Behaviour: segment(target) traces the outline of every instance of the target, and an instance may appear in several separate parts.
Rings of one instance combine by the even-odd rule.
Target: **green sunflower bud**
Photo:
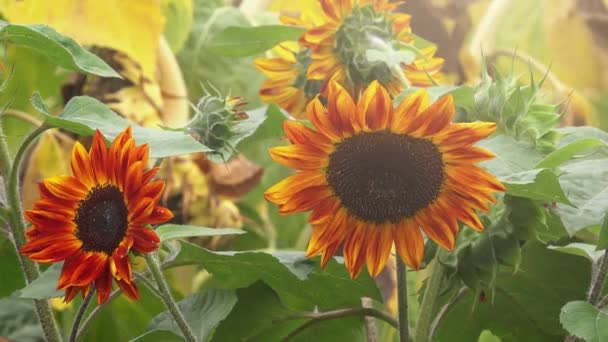
[[[200,142],[220,154],[224,154],[224,152],[234,152],[234,146],[232,146],[231,140],[236,134],[234,127],[237,121],[247,118],[247,114],[240,109],[246,104],[239,98],[222,97],[218,95],[212,95],[208,93],[200,99],[194,108],[195,114],[187,127],[188,131]]]

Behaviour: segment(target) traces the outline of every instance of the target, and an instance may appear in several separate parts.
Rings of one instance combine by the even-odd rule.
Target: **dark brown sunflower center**
[[[414,216],[418,210],[426,207],[437,198],[444,180],[444,168],[441,153],[431,141],[404,135],[395,134],[387,131],[363,133],[348,138],[336,145],[336,150],[331,154],[326,173],[327,180],[336,195],[351,214],[367,222],[376,223],[396,223],[404,218]]]
[[[77,227],[76,231],[76,235],[83,243],[83,249],[88,251],[103,252],[107,254],[112,254],[124,237],[128,227],[128,210],[123,198],[123,194],[120,189],[113,185],[103,185],[95,187],[91,190],[86,198],[80,202],[76,212],[75,221]]]

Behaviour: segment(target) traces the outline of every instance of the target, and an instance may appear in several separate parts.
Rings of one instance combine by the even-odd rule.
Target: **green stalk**
[[[19,194],[19,173],[23,156],[29,147],[47,127],[43,125],[30,133],[22,143],[12,164],[11,162],[8,150],[8,146],[4,138],[3,130],[0,124],[0,169],[4,177],[5,188],[7,193],[7,202],[9,211],[8,220],[8,225],[13,238],[12,240],[26,279],[26,283],[30,283],[40,275],[38,265],[30,259],[20,254],[20,249],[25,243],[25,224],[23,217],[20,197]],[[52,342],[57,342],[62,340],[51,308],[47,300],[34,300],[35,305],[38,316],[47,341]]]
[[[435,317],[435,313],[443,279],[445,275],[445,268],[439,261],[439,256],[441,255],[442,251],[441,247],[437,247],[437,253],[432,264],[431,273],[426,283],[426,287],[421,304],[415,332],[415,337],[414,341],[419,342],[428,342],[430,337],[431,327]]]
[[[188,342],[196,342],[196,339],[192,331],[188,325],[184,317],[171,294],[160,267],[156,259],[150,254],[145,254],[145,260],[156,283],[162,299],[170,313],[173,317],[183,335]]]
[[[400,338],[400,342],[409,342],[408,310],[408,306],[407,277],[407,271],[406,266],[403,261],[399,255],[396,256],[397,272],[397,280],[398,302],[399,330]]]

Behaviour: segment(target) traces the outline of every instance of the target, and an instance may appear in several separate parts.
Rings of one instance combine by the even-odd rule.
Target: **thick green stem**
[[[598,262],[598,264],[593,276],[592,282],[589,290],[587,299],[590,304],[596,305],[601,296],[601,292],[604,286],[608,272],[608,251],[604,251],[603,255]]]
[[[8,146],[4,138],[5,136],[0,124],[0,169],[4,177],[5,188],[7,193],[7,202],[9,211],[8,224],[11,233],[14,246],[28,284],[40,276],[38,265],[31,260],[20,253],[20,249],[25,243],[25,237],[24,233],[25,229],[19,192],[19,174],[22,158],[29,147],[43,131],[47,129],[44,125],[33,131],[22,143],[12,163],[8,151]],[[46,340],[50,342],[56,342],[61,341],[61,337],[49,303],[45,300],[34,300],[36,309]]]
[[[398,302],[399,329],[400,337],[400,342],[409,342],[408,307],[407,276],[407,271],[406,266],[403,261],[399,256],[396,256],[397,272],[397,280]]]
[[[439,258],[442,253],[442,249],[438,246],[437,253],[432,264],[431,273],[426,282],[426,287],[421,304],[415,332],[415,337],[414,341],[419,342],[428,342],[430,337],[431,328],[435,315],[437,304],[437,300],[440,294],[441,289],[441,285],[445,275],[445,267],[439,262]]]
[[[183,335],[188,342],[196,342],[196,339],[192,331],[188,325],[171,294],[158,262],[151,254],[145,254],[145,260],[156,283],[162,299],[170,313],[173,317]]]

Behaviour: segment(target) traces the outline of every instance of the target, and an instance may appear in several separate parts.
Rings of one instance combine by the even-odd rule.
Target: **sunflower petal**
[[[408,219],[393,228],[393,237],[396,249],[399,255],[408,266],[415,270],[419,269],[424,256],[424,239],[420,230],[414,221]]]
[[[393,107],[392,102],[388,93],[384,87],[382,87],[378,81],[373,81],[363,93],[357,104],[357,114],[359,123],[364,125],[363,129],[368,129],[374,131],[383,129],[388,127],[388,124],[392,121],[393,111]]]

